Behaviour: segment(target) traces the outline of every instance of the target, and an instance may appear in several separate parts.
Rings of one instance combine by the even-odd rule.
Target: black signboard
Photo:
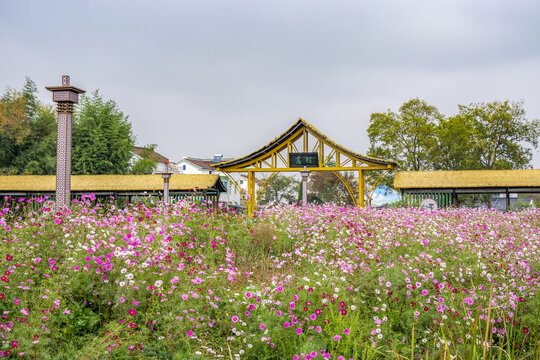
[[[319,165],[318,156],[318,152],[298,152],[296,153],[289,153],[289,167],[294,168],[299,167],[297,168],[310,167],[318,167]]]

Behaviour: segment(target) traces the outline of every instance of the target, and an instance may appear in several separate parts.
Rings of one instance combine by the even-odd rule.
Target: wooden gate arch
[[[245,202],[249,217],[253,214],[261,193],[255,194],[255,173],[297,172],[304,169],[297,166],[291,166],[291,156],[308,153],[313,155],[317,162],[309,165],[309,171],[332,171],[343,182],[356,206],[361,207],[365,206],[364,197],[364,171],[373,170],[394,170],[399,165],[394,161],[371,157],[354,152],[334,142],[306,121],[300,118],[285,132],[261,148],[245,156],[232,160],[218,163],[212,165],[216,170],[225,174],[231,179],[230,173],[239,172],[248,174],[248,190]],[[339,171],[358,171],[358,189],[353,189],[350,184],[339,175]]]

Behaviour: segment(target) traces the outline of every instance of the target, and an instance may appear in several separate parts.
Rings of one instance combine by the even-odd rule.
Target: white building
[[[170,162],[167,158],[160,154],[152,150],[150,157],[156,161],[157,165],[153,172],[153,174],[161,173],[165,172],[178,173],[174,163]],[[133,156],[131,160],[131,164],[135,163],[137,160],[141,159],[144,151],[148,150],[143,147],[139,147],[135,146],[133,150]]]
[[[236,182],[236,186],[224,173],[217,172],[211,165],[222,161],[227,161],[232,159],[223,158],[222,154],[214,154],[213,159],[205,158],[196,158],[184,156],[182,159],[174,164],[179,174],[219,174],[222,182],[225,186],[228,192],[220,194],[220,202],[221,202],[229,206],[235,206],[244,207],[240,192],[247,194],[248,188],[247,186],[248,182],[247,176],[240,173],[229,173],[229,175]],[[261,185],[260,181],[256,181],[255,190],[258,191]]]

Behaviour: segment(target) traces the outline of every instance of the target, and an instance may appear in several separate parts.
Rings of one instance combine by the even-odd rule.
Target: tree
[[[311,198],[316,202],[328,203],[327,202],[346,204],[349,205],[355,204],[354,203],[346,187],[340,179],[333,172],[321,171],[316,171],[311,174],[308,184],[308,188],[311,192]],[[357,189],[358,182],[350,172],[340,172],[340,175],[353,189]]]
[[[74,116],[72,150],[72,174],[129,174],[130,164],[134,142],[134,137],[130,123],[113,100],[104,101],[99,92],[95,90],[90,97],[84,95]]]
[[[465,124],[472,129],[467,135],[468,139],[466,143],[471,151],[467,151],[468,161],[468,168],[477,169],[518,169],[530,167],[530,163],[532,159],[532,149],[527,144],[536,149],[538,145],[538,139],[540,135],[540,120],[534,120],[530,121],[526,119],[522,102],[496,101],[488,103],[479,103],[466,106],[459,105],[459,113],[449,120],[456,124]],[[455,149],[461,144],[454,144]]]
[[[431,153],[437,142],[435,135],[436,126],[442,117],[437,108],[420,99],[413,99],[401,105],[398,115],[389,110],[385,113],[372,113],[368,133],[371,145],[367,153],[371,156],[380,157],[395,160],[401,164],[400,169],[416,171],[432,169]]]
[[[130,170],[130,174],[152,174],[156,168],[158,164],[154,156],[154,152],[157,146],[156,144],[150,144],[145,146],[138,159],[134,162]]]
[[[44,108],[37,99],[35,94],[37,90],[35,83],[27,76],[22,92],[9,88],[0,100],[0,173],[17,174],[25,173],[27,156],[30,147],[42,147],[44,151],[49,147],[41,142],[48,134],[43,134],[39,128],[44,116],[51,117],[45,114],[50,111]],[[45,156],[50,156],[52,152],[46,151]],[[57,129],[54,121],[53,132]]]
[[[53,107],[49,105],[44,105],[37,103],[33,109],[34,115],[30,128],[30,135],[26,137],[24,141],[18,149],[17,157],[14,159],[13,164],[18,174],[49,175],[55,174],[56,168],[56,140],[57,126],[56,115]]]
[[[471,140],[474,136],[474,130],[470,120],[466,117],[454,116],[449,118],[442,118],[436,130],[437,144],[433,149],[432,154],[433,168],[436,170],[456,170],[475,169],[480,167],[475,162],[471,145]]]
[[[20,144],[30,131],[30,126],[31,118],[26,111],[26,101],[22,93],[15,90],[9,89],[0,100],[0,133],[6,138],[11,140],[16,145]]]
[[[262,193],[262,197],[260,203],[262,205],[274,205],[296,201],[296,195],[299,184],[299,181],[292,177],[280,174],[277,174],[270,182],[266,190]],[[260,179],[264,182],[266,179]]]
[[[370,145],[368,152],[370,156],[393,160],[398,162],[400,171],[433,170],[434,164],[432,160],[433,152],[437,144],[437,139],[435,134],[436,126],[443,117],[435,106],[430,105],[425,101],[417,98],[408,101],[401,106],[397,114],[389,110],[385,113],[372,113],[368,130]],[[366,172],[366,184],[374,183],[381,174],[377,171]],[[392,188],[393,176],[389,175],[381,183]]]

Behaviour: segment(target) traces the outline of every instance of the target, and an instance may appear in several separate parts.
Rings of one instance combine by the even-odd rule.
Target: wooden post
[[[358,207],[365,207],[364,198],[364,185],[365,187],[364,181],[364,177],[363,170],[359,170],[358,183],[358,188],[359,192],[358,197]]]
[[[255,174],[253,171],[249,171],[248,174],[248,215],[249,217],[253,216],[255,209]]]

